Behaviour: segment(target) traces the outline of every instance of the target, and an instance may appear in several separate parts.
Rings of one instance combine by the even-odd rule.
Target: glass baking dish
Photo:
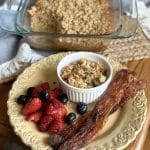
[[[32,47],[40,49],[55,50],[80,50],[97,51],[104,50],[109,43],[110,39],[127,38],[131,36],[135,33],[137,29],[138,19],[136,0],[82,0],[80,1],[70,0],[67,5],[63,4],[63,0],[57,2],[66,6],[57,6],[55,2],[55,7],[49,4],[53,4],[53,0],[3,0],[0,4],[0,28],[5,31],[14,34],[20,35],[24,37]],[[37,19],[35,14],[39,14],[40,10],[42,15]],[[45,19],[48,21],[48,25],[44,26]],[[78,2],[82,2],[83,7],[79,6]],[[38,1],[43,4],[37,6]],[[52,12],[52,8],[56,8],[54,12]],[[30,11],[34,12],[33,17],[30,12]],[[50,7],[50,12],[46,14],[49,9]],[[50,27],[50,30],[44,30]],[[87,21],[84,17],[88,17]],[[73,8],[69,9],[71,5]],[[58,11],[60,13],[54,13]],[[33,22],[34,19],[37,22]],[[71,12],[73,14],[68,14]]]

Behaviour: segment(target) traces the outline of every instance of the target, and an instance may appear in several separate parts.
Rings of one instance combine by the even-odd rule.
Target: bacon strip
[[[95,107],[92,112],[87,115],[84,119],[76,120],[78,121],[69,128],[66,131],[59,135],[58,134],[53,136],[51,140],[53,141],[53,143],[56,147],[57,148],[61,150],[75,150],[81,148],[91,142],[95,137],[97,132],[103,127],[107,120],[109,115],[113,110],[119,106],[124,104],[126,100],[134,96],[137,92],[138,91],[144,88],[143,82],[138,81],[134,81],[132,73],[127,70],[120,70],[115,76],[113,80],[108,88],[99,101],[96,103]]]
[[[82,116],[76,121],[74,122],[63,130],[61,133],[57,134],[55,134],[51,135],[49,140],[50,144],[54,149],[58,149],[59,145],[63,143],[65,140],[69,138],[77,131],[81,124],[83,124],[89,116],[89,114],[92,112],[88,112],[86,113]]]
[[[146,86],[146,82],[143,80],[139,81],[138,81],[130,83],[129,87],[126,89],[125,94],[122,99],[120,103],[114,107],[112,111],[111,110],[111,114],[121,107],[123,107],[127,100],[129,100],[136,95],[137,92],[144,89]]]

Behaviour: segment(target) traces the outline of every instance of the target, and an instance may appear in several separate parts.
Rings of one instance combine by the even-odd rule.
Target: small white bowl
[[[68,55],[62,59],[59,63],[57,67],[57,73],[58,79],[62,88],[63,89],[65,93],[67,93],[69,99],[72,101],[77,103],[78,102],[91,103],[99,99],[100,97],[104,92],[108,86],[112,78],[112,69],[111,65],[105,57],[99,54],[94,53],[90,52],[77,52]],[[81,58],[85,58],[92,61],[100,63],[106,68],[107,72],[107,80],[102,84],[98,86],[93,88],[89,88],[85,89],[74,87],[63,80],[61,76],[61,71],[63,68],[71,63],[81,59]]]

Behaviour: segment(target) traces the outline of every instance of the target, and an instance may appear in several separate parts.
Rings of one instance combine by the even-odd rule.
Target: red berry
[[[50,87],[48,82],[46,82],[39,85],[43,90],[50,90]]]
[[[52,100],[56,98],[57,98],[57,94],[55,93],[56,92],[51,90],[49,93],[50,93],[49,96],[50,100]]]
[[[48,103],[46,107],[46,113],[47,115],[51,115],[57,113],[57,111],[54,107],[52,103]]]
[[[54,120],[50,125],[49,127],[49,131],[55,133],[61,132],[64,128],[64,121],[63,120],[59,120],[58,122],[58,120]]]
[[[21,112],[23,115],[28,115],[35,112],[39,111],[42,107],[42,101],[38,98],[34,98],[32,99],[31,99],[26,103]]]
[[[56,88],[50,91],[50,99],[54,99],[58,97],[62,92],[61,88],[60,87],[56,87]]]
[[[33,113],[29,115],[28,115],[26,119],[29,121],[38,122],[40,119],[42,115],[42,112],[37,112]]]
[[[52,117],[47,115],[48,116],[42,116],[38,124],[38,127],[41,132],[44,132],[48,130],[49,129],[49,125],[52,123],[53,119]]]
[[[46,113],[45,114],[48,104],[49,106],[49,100],[48,102],[44,102],[42,106],[41,110],[45,115]]]
[[[48,104],[46,110],[46,114],[52,116],[53,119],[58,120],[63,120],[65,117],[67,113],[67,111],[63,104],[62,104],[57,100],[55,98],[55,101],[51,103]]]

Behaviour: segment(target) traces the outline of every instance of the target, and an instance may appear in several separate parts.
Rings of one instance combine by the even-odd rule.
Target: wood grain
[[[10,90],[13,82],[11,82],[4,84],[0,85],[0,150],[2,149],[2,145],[7,141],[10,140],[18,143],[22,143],[20,139],[14,132],[12,127],[9,122],[9,118],[7,114],[7,102],[9,90]]]
[[[150,135],[149,124],[150,126],[150,68],[149,70],[150,63],[150,59],[143,59],[145,60],[137,61],[133,61],[128,63],[128,68],[132,70],[136,73],[137,78],[146,80],[147,82],[146,95],[148,98],[148,107],[147,118],[144,125],[142,130],[140,134],[137,137],[135,141],[131,144],[130,143],[129,149],[132,150],[147,150],[149,149]],[[146,143],[145,141],[146,138]]]
[[[12,83],[13,82],[11,82],[4,84],[0,85],[0,149],[2,149],[2,145],[9,139],[10,139],[19,143],[21,143],[21,141],[19,137],[15,135],[14,131],[9,122],[9,118],[7,115],[7,102],[9,90],[11,89]],[[146,95],[147,95],[149,102],[150,100],[150,63],[150,59],[144,59],[146,60],[134,61],[130,62],[126,65],[130,68],[128,69],[135,71],[136,75],[139,79],[144,79],[147,81],[148,85],[147,89],[146,90]],[[150,121],[150,109],[149,109],[148,113],[146,122],[145,123],[142,131],[138,136],[134,142],[127,148],[130,150],[149,150],[150,136],[150,129],[148,130],[149,125]],[[149,104],[149,108],[150,108],[150,103]],[[145,139],[146,137],[146,142],[145,143]],[[147,135],[147,139],[146,136],[146,134]]]

